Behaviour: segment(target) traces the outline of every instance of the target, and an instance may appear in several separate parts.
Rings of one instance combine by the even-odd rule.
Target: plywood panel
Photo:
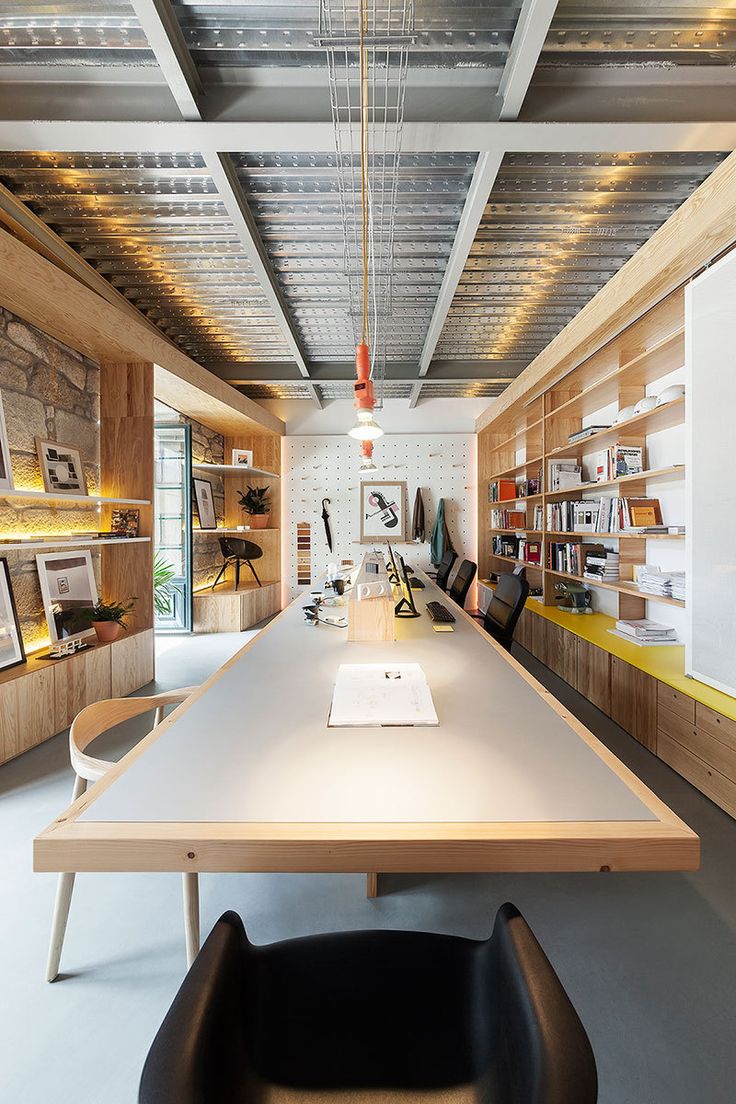
[[[665,708],[659,708],[658,731],[675,740],[709,766],[713,767],[733,782],[736,782],[736,748],[729,746],[703,729],[699,728]]]
[[[578,637],[578,663],[576,689],[598,708],[609,716],[611,709],[610,662],[610,655],[602,649]]]
[[[136,634],[122,637],[111,646],[111,692],[113,697],[122,697],[154,680],[154,631],[150,629]]]
[[[280,584],[274,583],[260,588],[254,587],[234,592],[232,589],[200,592],[194,595],[193,603],[194,631],[198,633],[213,632],[239,632],[251,627],[280,609]]]
[[[101,361],[100,448],[102,494],[153,501],[153,364],[148,362],[125,363]],[[134,596],[138,602],[127,622],[131,632],[153,626],[153,600],[152,577],[153,543],[133,545],[116,545],[103,550],[102,571],[102,589],[105,600],[124,602]],[[140,536],[152,536],[153,505],[140,507]]]
[[[111,696],[111,654],[114,646],[102,646],[82,653],[69,659],[54,665],[55,726],[54,731],[58,732],[69,726],[77,714],[87,705]]]

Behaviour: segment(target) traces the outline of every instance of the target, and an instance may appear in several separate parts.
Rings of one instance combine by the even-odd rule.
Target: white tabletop
[[[307,593],[214,680],[207,690],[78,816],[79,822],[232,822],[251,823],[657,821],[657,817],[476,628],[458,617],[454,633],[434,633],[427,612],[415,620],[397,620],[395,644],[348,643],[345,629],[306,626],[301,609]],[[438,728],[327,728],[334,679],[340,663],[369,662],[418,662],[426,673],[440,721]],[[432,598],[453,604],[431,584],[414,594],[420,611]]]

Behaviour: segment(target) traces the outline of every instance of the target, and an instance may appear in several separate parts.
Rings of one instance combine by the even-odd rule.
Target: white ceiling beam
[[[199,105],[203,91],[196,68],[184,39],[170,0],[131,0],[132,5],[165,80],[184,120],[199,121],[202,117]]]
[[[518,116],[533,76],[559,0],[524,0],[516,26],[499,87],[498,93],[503,103],[498,117],[502,120],[515,120]]]
[[[204,154],[206,166],[214,182],[220,197],[266,298],[302,377],[309,380],[309,372],[303,350],[282,293],[264,247],[256,224],[228,155],[216,152]],[[311,384],[312,395],[316,404],[321,405],[315,389]]]
[[[452,122],[404,123],[401,147],[405,153],[478,152],[485,153],[526,152],[596,153],[622,149],[628,152],[716,152],[736,149],[736,121],[638,122]],[[189,151],[334,152],[334,130],[331,122],[193,122],[0,120],[0,149],[7,151],[45,150],[59,152],[184,152]]]
[[[451,252],[420,357],[418,374],[420,379],[413,388],[410,398],[410,409],[415,406],[421,395],[421,378],[427,373],[464,269],[487,203],[503,159],[503,152],[480,152]],[[501,120],[514,120],[518,115],[530,84],[557,5],[557,0],[524,0],[516,26],[499,87],[502,104],[499,115]]]

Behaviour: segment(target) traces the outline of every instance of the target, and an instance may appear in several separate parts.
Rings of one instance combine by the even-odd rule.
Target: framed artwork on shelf
[[[0,670],[4,670],[26,662],[23,640],[18,618],[7,559],[0,556]]]
[[[406,481],[387,482],[365,481],[360,485],[360,501],[361,517],[360,540],[365,543],[386,539],[399,543],[405,541],[406,519],[405,503],[406,499]]]
[[[205,530],[215,530],[217,527],[212,484],[209,480],[195,477],[193,481],[196,506],[200,529]]]
[[[0,393],[0,490],[12,490],[14,487],[12,473],[11,459],[7,435],[2,398]]]
[[[71,551],[40,554],[36,557],[41,593],[52,643],[67,639],[83,637],[95,633],[90,623],[81,613],[98,603],[98,595],[90,550]]]
[[[111,531],[113,535],[120,537],[134,538],[139,536],[140,511],[137,509],[113,509],[111,519]]]
[[[52,494],[88,495],[88,490],[80,451],[74,447],[35,437],[36,447],[45,491]]]
[[[232,457],[231,462],[233,466],[253,467],[253,450],[232,449]]]

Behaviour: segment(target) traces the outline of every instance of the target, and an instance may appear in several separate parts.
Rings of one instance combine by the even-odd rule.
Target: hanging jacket
[[[425,517],[424,505],[421,492],[421,488],[417,488],[413,509],[412,524],[412,540],[419,542],[424,542],[426,538]]]
[[[431,539],[430,554],[431,561],[434,566],[438,566],[446,550],[454,550],[454,549],[445,518],[444,498],[440,498],[437,505],[437,513]]]

